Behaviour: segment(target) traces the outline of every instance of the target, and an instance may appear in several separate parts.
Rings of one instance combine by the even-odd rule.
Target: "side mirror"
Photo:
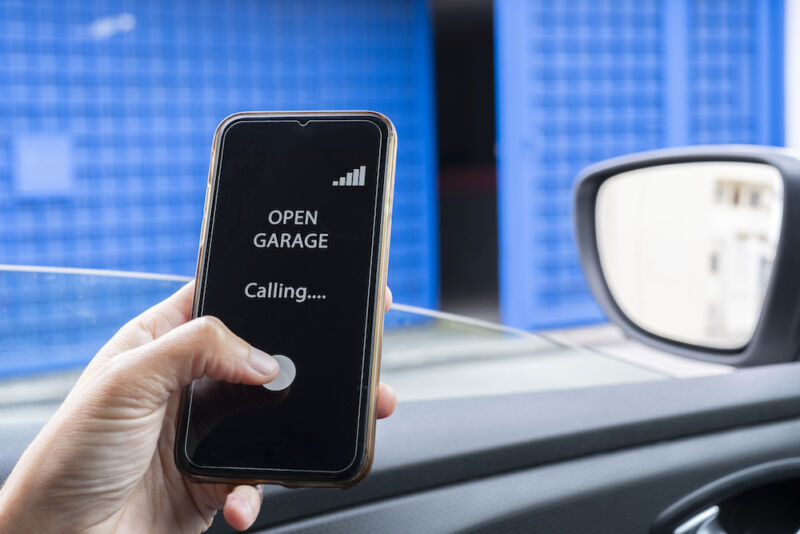
[[[800,346],[800,158],[785,149],[751,146],[709,146],[661,150],[615,158],[588,167],[579,176],[575,192],[575,219],[581,262],[591,290],[609,318],[622,327],[628,335],[654,347],[692,358],[740,366],[791,361],[797,359]]]

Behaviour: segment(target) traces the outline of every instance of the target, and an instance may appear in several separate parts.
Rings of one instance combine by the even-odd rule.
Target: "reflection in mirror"
[[[656,166],[630,171],[611,177],[600,186],[596,203],[597,244],[603,274],[613,297],[624,314],[639,327],[662,337],[689,344],[720,349],[736,349],[748,344],[757,323],[771,272],[779,235],[783,206],[783,187],[780,173],[769,165],[740,162],[695,162]]]

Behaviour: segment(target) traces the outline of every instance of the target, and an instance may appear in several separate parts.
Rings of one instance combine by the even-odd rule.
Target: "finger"
[[[152,399],[156,404],[165,402],[171,393],[189,384],[192,380],[206,376],[215,380],[252,385],[261,385],[275,379],[279,370],[278,362],[271,356],[249,344],[234,334],[219,320],[210,316],[204,316],[179,326],[154,341],[136,349],[122,354],[112,360],[111,373],[126,384],[126,389],[132,394],[137,393],[145,398]]]
[[[397,397],[392,387],[384,383],[380,383],[379,387],[377,405],[378,403],[377,414],[378,418],[385,418],[390,416],[395,410],[397,403]]]
[[[238,486],[228,495],[223,510],[223,514],[225,519],[230,526],[237,530],[242,531],[252,526],[258,515],[261,507],[263,497],[260,488],[249,486]]]
[[[174,328],[188,321],[191,316],[192,305],[195,283],[190,281],[175,293],[163,301],[153,306],[125,324],[98,353],[98,360],[104,360],[125,351],[133,349],[145,344],[159,337]]]
[[[391,307],[393,303],[393,295],[390,288],[387,286],[385,291],[384,302],[384,312],[388,312]]]
[[[153,306],[138,316],[134,322],[152,334],[154,339],[180,325],[189,321],[191,317],[193,299],[195,287],[195,282],[193,279],[172,295],[163,301]]]

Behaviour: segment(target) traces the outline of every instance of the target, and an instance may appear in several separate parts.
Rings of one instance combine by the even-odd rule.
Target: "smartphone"
[[[233,114],[220,124],[214,137],[196,277],[193,316],[214,315],[250,344],[274,356],[282,366],[278,379],[264,386],[250,386],[198,379],[183,392],[175,444],[176,464],[184,474],[197,481],[236,483],[275,483],[291,486],[345,487],[359,482],[370,470],[373,454],[397,136],[390,119],[376,112],[326,111],[322,112],[248,112]]]

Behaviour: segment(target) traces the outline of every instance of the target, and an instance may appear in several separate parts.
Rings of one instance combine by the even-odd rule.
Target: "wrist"
[[[42,518],[40,514],[31,508],[30,503],[26,503],[24,499],[20,498],[19,493],[15,488],[13,483],[10,484],[7,482],[0,491],[0,532],[10,532],[24,534],[38,532],[49,532],[41,522]]]
[[[59,517],[59,513],[43,489],[47,487],[46,476],[41,469],[37,472],[34,466],[38,464],[41,458],[31,458],[31,452],[36,446],[32,445],[22,457],[0,489],[0,533],[18,533],[22,534],[35,533],[71,533],[72,525],[69,517]]]

